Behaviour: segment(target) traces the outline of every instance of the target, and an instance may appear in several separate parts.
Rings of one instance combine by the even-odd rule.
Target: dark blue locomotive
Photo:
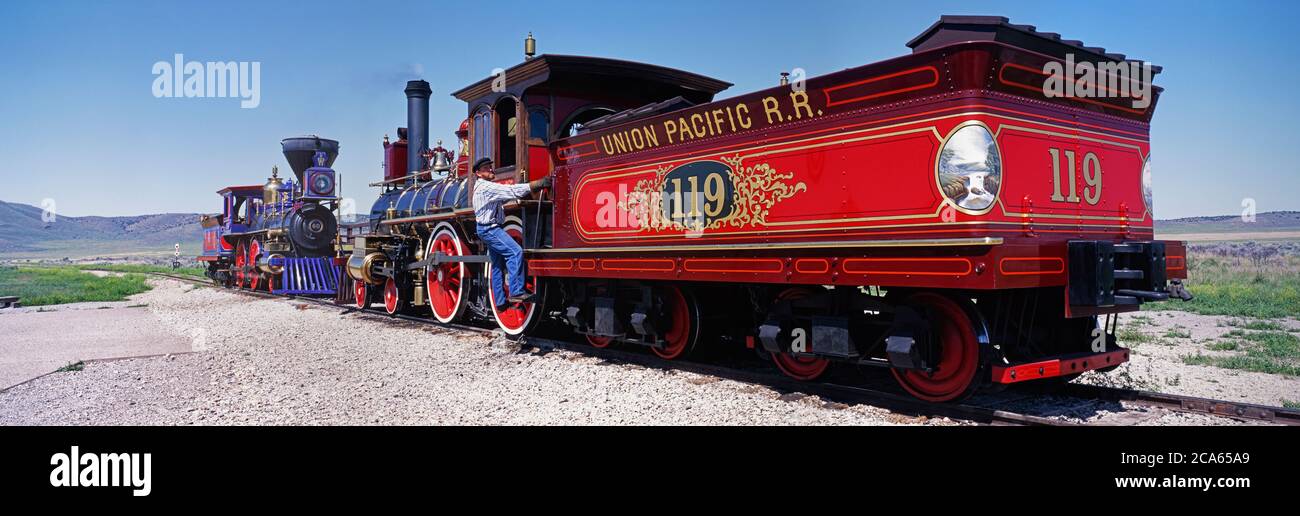
[[[336,173],[331,167],[338,153],[338,141],[313,136],[286,138],[281,143],[283,153],[295,175],[295,179],[280,179],[276,167],[264,185],[233,186],[217,191],[223,198],[222,214],[202,216],[201,223],[204,228],[203,254],[197,259],[208,264],[207,274],[213,281],[227,286],[263,290],[283,294],[335,294],[338,278],[337,247],[338,227],[336,215],[339,203]]]

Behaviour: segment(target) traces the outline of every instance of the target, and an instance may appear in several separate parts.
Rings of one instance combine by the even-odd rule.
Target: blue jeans
[[[500,226],[487,226],[479,225],[476,232],[480,239],[487,245],[490,264],[492,268],[492,280],[491,288],[498,307],[506,304],[509,297],[525,295],[523,263],[522,258],[523,254],[520,246]],[[508,297],[504,291],[503,278],[509,278],[509,289],[511,293]]]

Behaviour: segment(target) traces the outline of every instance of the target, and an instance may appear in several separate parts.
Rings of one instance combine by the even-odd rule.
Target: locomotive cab
[[[528,181],[550,173],[554,169],[547,146],[552,142],[579,133],[589,122],[617,113],[673,99],[692,104],[710,103],[718,92],[730,87],[730,83],[688,72],[655,65],[595,57],[543,54],[507,69],[498,76],[488,77],[451,94],[468,104],[470,163],[486,157],[495,161],[498,180]]]

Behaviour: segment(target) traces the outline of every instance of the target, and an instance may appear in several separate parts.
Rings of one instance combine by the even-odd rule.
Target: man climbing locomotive
[[[536,294],[526,292],[524,288],[523,249],[502,229],[506,219],[502,207],[505,202],[524,197],[535,191],[550,187],[552,179],[548,176],[525,184],[506,185],[494,182],[495,176],[492,158],[481,158],[474,165],[475,176],[480,180],[474,183],[472,201],[476,226],[476,233],[488,249],[489,264],[493,269],[492,287],[498,309],[510,303],[531,303],[535,301]],[[507,282],[509,286],[509,296],[502,290]]]

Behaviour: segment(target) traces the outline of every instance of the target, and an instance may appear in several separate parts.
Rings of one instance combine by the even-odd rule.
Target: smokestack
[[[282,152],[294,173],[299,185],[303,184],[305,169],[314,166],[313,159],[316,151],[324,151],[326,155],[325,167],[331,167],[337,157],[339,149],[339,141],[323,138],[313,135],[282,139]]]
[[[407,161],[407,175],[417,173],[421,168],[424,152],[428,149],[429,131],[429,117],[428,104],[431,91],[429,83],[423,80],[408,81],[405,91],[408,101],[408,118],[407,122],[408,134]]]

